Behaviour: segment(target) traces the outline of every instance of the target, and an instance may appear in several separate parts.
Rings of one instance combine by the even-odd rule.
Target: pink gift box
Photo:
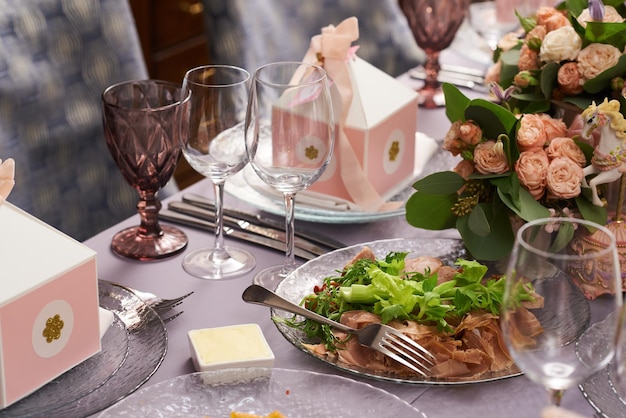
[[[92,250],[9,203],[5,202],[0,207],[0,315],[0,407],[5,407],[21,399],[101,350],[100,341],[96,253]]]
[[[413,179],[415,160],[415,138],[417,119],[417,92],[360,58],[355,56],[348,61],[352,85],[353,97],[344,130],[368,181],[383,200],[387,200],[408,186]],[[340,175],[341,151],[336,143],[332,161],[321,178],[303,193],[328,195],[349,201],[353,201]],[[333,106],[340,99],[334,93]]]

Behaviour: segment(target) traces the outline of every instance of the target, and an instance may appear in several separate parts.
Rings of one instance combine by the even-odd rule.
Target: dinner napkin
[[[15,183],[14,179],[15,165],[13,159],[9,158],[3,162],[0,158],[0,205],[5,201],[12,189]]]
[[[297,207],[302,208],[309,207],[341,212],[354,211],[364,211],[358,205],[353,202],[347,200],[332,196],[305,190],[297,194]],[[437,150],[439,146],[437,142],[432,138],[421,132],[417,132],[415,136],[416,140],[415,155],[415,166],[413,176],[407,183],[400,184],[389,194],[392,196],[400,192],[412,184],[421,173],[430,159]],[[244,171],[244,176],[247,183],[257,191],[273,200],[282,201],[283,196],[259,179],[252,170]],[[398,202],[398,206],[404,205],[404,202]]]

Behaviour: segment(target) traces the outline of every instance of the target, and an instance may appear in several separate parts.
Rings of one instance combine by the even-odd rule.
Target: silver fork
[[[145,303],[153,309],[160,315],[181,304],[184,299],[194,293],[193,291],[178,297],[171,299],[163,299],[151,293],[141,291],[119,283],[111,282],[115,285],[123,288],[133,293]],[[167,319],[169,320],[173,319],[181,313],[169,318]]]
[[[430,368],[434,365],[434,356],[423,347],[399,331],[387,325],[376,323],[370,324],[360,329],[355,329],[334,321],[289,301],[279,296],[273,292],[261,286],[251,285],[243,292],[242,297],[245,302],[259,304],[284,310],[333,327],[339,330],[356,336],[360,344],[376,350],[384,354],[423,376],[428,376]]]

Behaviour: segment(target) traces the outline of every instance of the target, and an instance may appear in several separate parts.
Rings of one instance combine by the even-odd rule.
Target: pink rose
[[[586,167],[586,158],[579,146],[575,143],[573,139],[566,137],[561,137],[552,139],[546,151],[549,158],[553,159],[561,157],[567,157],[574,163],[582,167]]]
[[[456,156],[463,151],[471,149],[472,147],[480,142],[482,138],[482,130],[475,124],[470,121],[465,122],[457,121],[452,124],[444,139],[443,148]]]
[[[567,95],[576,95],[581,94],[583,90],[581,79],[581,75],[578,69],[578,65],[574,62],[567,62],[560,67],[557,74],[557,81],[562,92]]]
[[[576,197],[581,193],[581,183],[584,175],[581,167],[575,164],[567,157],[558,157],[551,161],[548,168],[547,183],[547,188],[552,197],[559,199],[568,199]]]
[[[547,174],[549,165],[549,161],[547,156],[543,150],[535,149],[537,150],[526,151],[522,152],[514,167],[517,174],[521,185],[528,190],[535,200],[539,200],[544,194],[547,181]]]
[[[525,151],[533,149],[542,148],[547,143],[548,139],[544,124],[541,117],[536,114],[524,114],[521,119],[519,128],[517,134],[517,143],[520,151]]]
[[[508,161],[504,152],[502,142],[487,141],[477,145],[474,151],[474,163],[477,171],[482,174],[501,174],[509,171]]]
[[[539,118],[542,120],[548,141],[554,138],[566,136],[567,131],[567,127],[565,123],[560,119],[554,118],[547,114],[541,113],[543,114],[539,114]]]
[[[577,58],[578,64],[578,69],[584,80],[589,80],[593,79],[600,73],[616,65],[621,55],[620,50],[613,46],[606,44],[592,43],[580,51]]]
[[[453,170],[455,172],[465,179],[467,179],[474,171],[474,164],[472,161],[463,159],[457,165]]]

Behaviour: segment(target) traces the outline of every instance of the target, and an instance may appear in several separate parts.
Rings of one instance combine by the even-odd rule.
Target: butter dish
[[[241,324],[237,325],[192,330],[188,332],[188,337],[192,361],[197,372],[201,372],[227,368],[250,367],[272,368],[274,364],[274,355],[266,340],[260,327],[256,324]]]

